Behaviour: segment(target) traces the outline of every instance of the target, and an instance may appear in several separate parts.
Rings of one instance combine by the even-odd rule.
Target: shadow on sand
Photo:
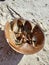
[[[3,32],[0,28],[0,65],[18,65],[18,64],[21,60],[23,56],[23,54],[18,53],[11,49],[6,40],[5,37],[4,30]]]

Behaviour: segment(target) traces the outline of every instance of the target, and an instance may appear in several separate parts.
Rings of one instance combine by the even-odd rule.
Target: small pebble
[[[46,49],[43,49],[43,51],[46,51]]]
[[[16,0],[12,0],[14,1]]]
[[[45,4],[46,7],[48,4]]]
[[[39,61],[39,57],[37,57],[37,61]]]

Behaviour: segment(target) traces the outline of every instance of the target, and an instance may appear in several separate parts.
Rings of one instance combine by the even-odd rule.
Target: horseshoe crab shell
[[[5,25],[5,36],[8,41],[7,41],[10,46],[13,50],[15,50],[15,51],[23,54],[33,54],[41,50],[43,47],[44,46],[44,33],[42,31],[41,27],[39,25],[35,25],[34,28],[32,29],[31,35],[32,39],[34,39],[32,40],[33,43],[27,43],[27,42],[23,43],[20,44],[20,42],[16,40],[15,42],[16,37],[13,30],[11,29],[11,24],[9,22],[6,23],[6,25]],[[16,26],[17,26],[17,19],[15,19],[13,21],[14,22],[14,25],[13,26],[15,26],[16,23]],[[16,33],[18,29],[18,27],[16,28]],[[31,30],[31,25],[30,28],[28,27],[28,29],[30,29]],[[26,20],[22,20],[22,21],[26,21]],[[26,25],[26,27],[28,26]],[[33,23],[30,23],[33,24]],[[14,27],[13,27],[14,30]],[[23,25],[25,25],[23,24]],[[29,38],[30,39],[30,37]],[[33,40],[35,40],[33,41]],[[30,21],[29,21],[30,22]],[[23,27],[22,27],[23,28]],[[24,32],[23,32],[24,33]],[[27,39],[27,38],[26,38]],[[16,42],[17,41],[17,42]],[[18,45],[17,45],[18,44]]]

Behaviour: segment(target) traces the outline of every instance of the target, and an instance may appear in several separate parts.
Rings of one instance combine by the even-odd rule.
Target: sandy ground
[[[0,2],[0,65],[49,65],[49,0],[5,0],[4,2]],[[30,20],[34,22],[34,18],[36,22],[37,23],[42,27],[45,37],[45,44],[43,49],[39,52],[35,54],[29,55],[23,55],[16,52],[11,49],[6,41],[4,33],[4,25],[5,25],[7,21],[11,21],[13,18],[10,14],[10,13],[7,8],[6,5],[8,5],[16,11],[24,18]],[[18,17],[16,16],[18,15],[14,14],[15,17]]]

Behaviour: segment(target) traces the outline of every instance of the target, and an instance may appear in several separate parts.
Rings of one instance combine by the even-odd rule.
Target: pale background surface
[[[0,29],[1,27],[0,32],[0,65],[49,65],[49,0],[7,0],[3,2],[0,2]],[[33,19],[35,19],[37,23],[41,26],[45,35],[45,45],[43,49],[39,52],[33,55],[24,55],[14,52],[8,45],[5,39],[4,32],[5,31],[1,31],[5,29],[4,28],[2,25],[6,25],[4,24],[8,21],[11,21],[13,19],[8,10],[6,6],[7,5],[8,5],[20,14],[23,18],[33,21]],[[15,16],[17,15],[15,14],[14,14]]]

